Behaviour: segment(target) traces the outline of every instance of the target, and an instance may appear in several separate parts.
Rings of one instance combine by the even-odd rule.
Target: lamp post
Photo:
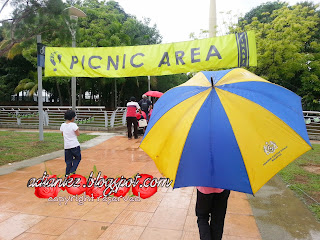
[[[76,28],[77,22],[79,17],[86,17],[86,14],[82,11],[79,9],[72,6],[72,7],[67,8],[64,10],[67,10],[70,17],[70,24],[67,20],[66,22],[69,28],[72,38],[72,47],[76,47]],[[71,87],[72,105],[72,110],[74,110],[75,112],[76,106],[76,77],[72,77],[71,83]]]
[[[41,54],[43,59],[44,59],[44,48],[43,44],[41,47],[41,35],[37,35],[37,63],[38,83],[38,103],[39,123],[39,141],[44,141],[43,126],[43,120],[44,116],[43,115],[43,108],[42,89],[42,67],[45,66],[41,64]]]
[[[151,91],[151,85],[150,76],[148,76],[148,91]],[[151,102],[151,96],[148,97]]]
[[[209,37],[212,38],[210,37],[215,37],[216,35],[216,30],[217,26],[216,19],[216,0],[210,0],[209,21]]]

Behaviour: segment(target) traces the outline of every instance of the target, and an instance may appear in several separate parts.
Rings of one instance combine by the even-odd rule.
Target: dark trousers
[[[201,240],[221,240],[223,233],[224,223],[227,207],[228,198],[230,194],[230,190],[225,190],[221,193],[204,194],[197,190],[196,215],[198,217],[197,221]]]
[[[137,131],[138,125],[137,118],[135,117],[128,117],[126,118],[127,120],[127,124],[128,134],[128,138],[132,138],[132,123],[134,127],[134,137],[137,138],[138,138],[138,129]]]
[[[68,175],[71,173],[75,173],[78,166],[81,160],[81,151],[80,146],[77,147],[69,149],[65,149],[65,153],[66,171],[66,175]]]

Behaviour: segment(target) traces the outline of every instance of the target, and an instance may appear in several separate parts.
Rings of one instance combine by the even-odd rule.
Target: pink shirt
[[[136,110],[139,109],[140,109],[140,107],[138,103],[136,102],[131,101],[127,103],[127,112],[126,117],[136,117]]]
[[[217,188],[207,187],[197,187],[197,188],[201,193],[205,194],[216,193],[220,193],[224,191],[224,189]]]

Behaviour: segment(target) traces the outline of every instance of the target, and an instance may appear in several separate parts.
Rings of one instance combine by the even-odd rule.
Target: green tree
[[[87,18],[79,19],[79,29],[77,39],[78,41],[77,46],[82,47],[101,47],[126,46],[156,44],[161,42],[161,37],[155,26],[151,27],[149,25],[151,20],[147,19],[143,22],[137,20],[136,17],[126,14],[119,4],[115,1],[101,2],[94,0],[85,0],[81,5],[77,6],[87,14]]]
[[[77,47],[103,47],[126,46],[156,44],[161,43],[161,37],[156,26],[150,26],[150,19],[145,19],[140,22],[137,18],[126,13],[117,2],[113,1],[84,0],[84,1],[73,2],[74,6],[84,11],[88,17],[80,18],[77,25]],[[80,104],[93,104],[104,105],[109,109],[113,108],[115,98],[117,98],[118,104],[123,106],[129,98],[133,95],[138,98],[147,91],[148,82],[146,77],[136,77],[132,78],[77,78],[77,88]],[[70,80],[67,78],[43,78],[43,88],[53,94],[53,99],[61,104],[67,103],[71,105],[70,92]],[[152,81],[151,86],[153,90],[158,90],[165,91],[181,83],[180,78],[185,79],[187,76],[182,74],[168,77],[152,77]],[[26,78],[29,71],[34,71],[36,64],[36,44],[34,40],[32,43],[23,43],[19,44],[20,50],[25,59],[32,63],[30,70],[26,72],[24,76],[17,78],[20,80]],[[71,36],[68,29],[63,38],[60,38],[60,30],[55,33],[43,35],[42,40],[44,44],[51,46],[71,46]],[[66,26],[64,21],[68,16],[62,15],[57,18],[56,27],[59,24]],[[90,92],[90,99],[86,101],[82,98],[86,92]],[[24,87],[27,81],[30,87],[32,81],[24,80],[19,87]],[[3,31],[10,29],[9,25],[1,27]],[[95,102],[95,96],[99,96],[99,101]],[[67,8],[71,3],[71,1],[67,1]],[[16,85],[12,90],[20,84],[16,80]],[[117,87],[117,96],[115,92],[115,83]],[[40,18],[37,16],[34,18],[38,21]],[[23,4],[22,10],[27,7]],[[31,2],[39,2],[39,0]],[[46,0],[49,2],[54,0]]]
[[[87,0],[75,2],[67,1],[67,6],[61,5],[58,16],[54,18],[51,13],[51,19],[57,22],[53,26],[63,25],[62,30],[67,30],[61,39],[60,29],[49,34],[43,34],[42,39],[44,44],[52,46],[62,46],[66,47],[71,45],[71,36],[65,21],[68,17],[62,10],[71,4],[83,10],[87,14],[87,18],[79,19],[77,26],[77,47],[104,47],[155,44],[160,42],[161,38],[155,26],[149,27],[150,20],[139,21],[133,16],[127,14],[116,1],[108,1]],[[87,91],[91,93],[89,104],[94,104],[94,96],[98,94],[100,99],[98,104],[109,107],[113,106],[115,95],[114,89],[115,79],[109,78],[78,78],[77,82],[78,86],[79,101],[78,105],[84,104],[83,97]],[[43,86],[46,90],[51,92],[56,102],[59,99],[60,104],[71,101],[70,96],[70,86],[69,79],[65,78],[44,78]],[[7,53],[8,57],[22,53],[22,55],[36,67],[36,46],[35,39],[31,42],[23,42],[22,38],[20,43],[13,46]],[[42,1],[38,0],[27,4],[27,1],[22,1],[17,9],[21,9],[22,14],[32,9],[34,13],[33,21],[40,21],[43,16],[39,13],[51,11],[53,0]],[[119,78],[116,82],[119,89],[117,98],[120,100],[123,93],[123,85],[126,80],[125,78]],[[1,29],[4,37],[6,32],[11,32],[12,23],[4,22]],[[31,85],[31,81],[25,80],[20,83],[16,83],[17,91]],[[15,31],[17,36],[28,29],[20,29]],[[6,37],[2,44],[7,44],[11,38]],[[35,27],[31,23],[30,28]],[[26,76],[19,79],[28,78]],[[48,3],[42,5],[39,3]]]
[[[22,63],[21,66],[12,66],[9,73],[6,75],[1,76],[0,82],[5,82],[10,79],[11,73],[19,72],[19,68],[23,69],[28,66],[28,68],[21,72],[25,75],[17,74],[17,75],[12,83],[6,86],[7,93],[13,94],[14,90],[18,91],[21,87],[25,88],[34,87],[33,91],[37,88],[36,79],[30,78],[29,73],[36,70],[37,55],[36,52],[36,35],[41,34],[44,41],[49,42],[58,39],[60,43],[65,41],[69,36],[69,31],[65,23],[65,20],[67,12],[62,10],[66,7],[62,0],[7,0],[2,4],[0,11],[2,11],[10,2],[14,9],[11,17],[1,21],[0,34],[0,56],[4,56],[8,59],[3,58],[2,60],[5,66],[7,64],[11,66],[12,59],[21,54],[31,63]],[[23,80],[20,84],[16,82],[22,79],[30,79],[28,80]],[[22,62],[27,62],[20,57],[17,57]],[[48,86],[44,80],[44,88]],[[8,101],[8,96],[2,99]],[[12,86],[13,82],[17,85]]]
[[[186,74],[174,74],[176,75],[158,76],[153,78],[155,79],[151,82],[158,91],[165,92],[172,88],[177,86],[187,81],[187,80],[191,77]]]
[[[155,25],[150,27],[150,20],[146,19],[142,21],[137,20],[135,16],[128,15],[116,1],[108,1],[86,0],[75,6],[86,13],[87,17],[79,20],[78,24],[77,47],[104,47],[125,46],[142,45],[157,44],[161,42],[161,37]],[[140,88],[147,85],[146,77],[139,77],[137,78],[99,78],[98,80],[93,78],[78,78],[79,88],[79,101],[82,103],[83,94],[87,91],[92,94],[91,102],[94,95],[99,95],[99,105],[104,105],[108,108],[114,107],[115,91],[115,81],[118,89],[116,97],[119,105],[124,105],[125,101],[132,95],[139,96],[142,91]],[[94,84],[91,83],[93,80]]]
[[[66,38],[66,32],[68,31],[64,19],[67,12],[62,12],[66,5],[60,0],[11,0],[4,3],[0,11],[10,2],[14,8],[11,19],[2,20],[1,33],[2,40],[0,43],[0,56],[5,56],[12,57],[20,53],[23,48],[35,40],[36,35],[41,34],[45,38],[54,38],[58,35],[61,40]]]
[[[29,62],[24,58],[20,55],[19,55],[11,59],[7,59],[3,57],[0,58],[0,101],[4,104],[6,104],[11,101],[11,96],[12,94],[13,96],[15,87],[18,85],[19,81],[27,76],[31,69],[32,70],[36,71],[35,70],[30,62]]]
[[[262,15],[269,16],[268,20],[254,16],[251,23],[244,25],[241,23],[231,31],[236,32],[254,30],[256,34],[258,61],[258,67],[249,69],[270,81],[285,87],[300,95],[305,109],[312,110],[319,108],[320,92],[320,53],[319,30],[320,15],[317,9],[318,6],[311,3],[301,3],[290,7],[286,5],[279,9],[274,10],[270,13],[262,13]]]
[[[28,77],[21,80],[18,85],[15,89],[14,92],[17,93],[28,90],[29,92],[29,96],[33,96],[36,92],[38,90],[37,73],[38,72],[29,72]]]
[[[286,4],[285,2],[281,2],[278,1],[274,2],[267,2],[260,5],[252,9],[241,18],[239,18],[238,24],[243,27],[244,26],[247,24],[248,24],[252,23],[254,17],[257,18],[258,21],[262,23],[268,23],[272,21],[274,19],[271,16],[271,15],[275,9],[276,10],[286,6]]]

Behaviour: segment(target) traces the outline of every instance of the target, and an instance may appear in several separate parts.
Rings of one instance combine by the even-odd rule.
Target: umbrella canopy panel
[[[163,93],[158,91],[149,91],[144,94],[147,96],[149,96],[159,98],[163,95]]]
[[[241,68],[211,72],[201,72],[187,82],[166,92],[156,104],[145,135],[140,147],[154,160],[160,172],[174,181],[174,187],[199,186],[215,187],[250,193],[254,193],[279,171],[300,155],[311,149],[309,139],[303,119],[300,97],[287,89],[271,83]]]

